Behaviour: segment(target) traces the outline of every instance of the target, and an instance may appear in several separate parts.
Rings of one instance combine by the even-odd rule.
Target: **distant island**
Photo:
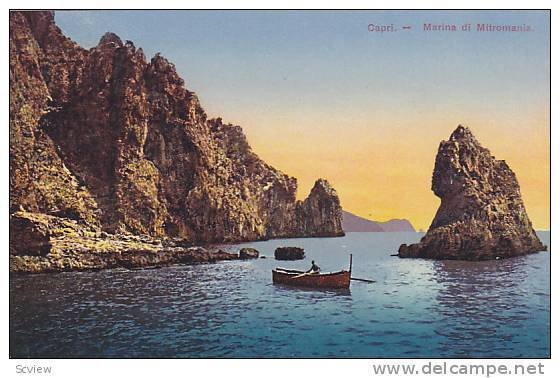
[[[416,231],[410,222],[405,219],[393,219],[383,222],[375,221],[360,217],[347,211],[342,210],[342,227],[344,232],[414,232]]]

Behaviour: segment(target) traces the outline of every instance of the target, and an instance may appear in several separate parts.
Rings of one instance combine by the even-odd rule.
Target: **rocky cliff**
[[[53,12],[10,12],[10,214],[20,211],[70,219],[81,225],[113,234],[148,235],[152,237],[176,237],[199,243],[238,241],[277,237],[342,236],[340,204],[336,193],[325,180],[318,180],[308,199],[296,202],[297,180],[267,165],[251,149],[240,127],[224,123],[219,119],[208,119],[195,94],[187,89],[172,64],[158,54],[148,61],[141,49],[111,33],[104,34],[95,48],[86,50],[67,38],[55,24]]]
[[[432,179],[432,191],[441,199],[441,203],[428,231],[418,244],[399,246],[399,257],[417,257],[441,259],[482,260],[516,256],[546,250],[538,238],[527,215],[521,196],[519,186],[515,175],[504,161],[495,159],[488,149],[481,146],[468,128],[459,125],[447,141],[441,141],[437,154]]]

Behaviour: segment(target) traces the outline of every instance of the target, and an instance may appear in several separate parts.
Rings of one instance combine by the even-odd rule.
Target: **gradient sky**
[[[447,138],[459,123],[469,126],[479,141],[499,159],[505,159],[517,176],[528,213],[536,229],[549,229],[550,190],[549,89],[549,17],[545,11],[221,11],[58,11],[55,20],[67,35],[86,48],[94,47],[104,32],[111,31],[143,48],[148,59],[158,51],[173,62],[189,89],[197,93],[207,114],[242,126],[253,148],[266,162],[299,179],[298,198],[305,198],[317,177],[327,178],[338,192],[344,208],[358,215],[377,220],[408,218],[416,228],[427,229],[440,202],[430,190],[432,172],[439,142]],[[421,24],[428,23],[465,23],[530,24],[534,31],[525,33],[424,32]],[[380,34],[368,32],[368,24],[391,24],[412,26],[411,30]]]

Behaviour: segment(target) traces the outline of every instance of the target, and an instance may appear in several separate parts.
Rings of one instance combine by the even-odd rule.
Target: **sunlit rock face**
[[[10,12],[10,212],[25,211],[66,218],[112,233],[178,237],[196,242],[237,241],[281,237],[342,235],[340,202],[336,193],[325,180],[319,180],[306,201],[296,201],[297,180],[267,165],[251,149],[240,127],[224,123],[219,119],[208,119],[195,93],[188,90],[172,64],[158,54],[148,61],[141,49],[111,33],[103,35],[96,47],[85,50],[66,37],[55,24],[53,12]]]
[[[459,125],[447,141],[441,141],[437,154],[432,179],[432,190],[442,201],[427,233],[418,244],[400,246],[399,257],[417,257],[439,259],[481,260],[510,257],[547,250],[538,238],[527,215],[521,196],[517,179],[505,161],[496,159],[489,150],[481,146],[468,128]]]

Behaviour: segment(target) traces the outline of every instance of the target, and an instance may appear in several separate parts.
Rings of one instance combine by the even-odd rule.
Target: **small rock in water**
[[[239,258],[243,260],[250,259],[255,259],[259,257],[259,251],[253,248],[242,248],[239,252]]]
[[[304,250],[303,248],[295,247],[278,247],[275,251],[275,259],[280,260],[297,260],[304,259],[305,255]]]

